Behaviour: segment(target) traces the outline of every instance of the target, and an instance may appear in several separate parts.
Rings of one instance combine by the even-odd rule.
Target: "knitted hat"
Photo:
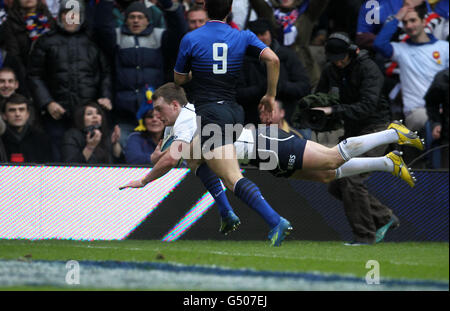
[[[150,17],[149,11],[143,2],[135,1],[129,5],[125,11],[125,20],[127,19],[129,14],[133,12],[139,12],[143,13],[146,17],[149,22],[151,18]]]

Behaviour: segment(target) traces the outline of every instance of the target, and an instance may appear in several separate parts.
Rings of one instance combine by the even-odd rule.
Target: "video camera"
[[[343,126],[343,121],[335,115],[326,115],[323,111],[312,109],[318,107],[331,107],[340,104],[339,97],[333,94],[317,93],[306,96],[299,101],[291,120],[292,125],[296,128],[302,129],[303,128],[308,128],[312,130],[321,132],[337,130]]]

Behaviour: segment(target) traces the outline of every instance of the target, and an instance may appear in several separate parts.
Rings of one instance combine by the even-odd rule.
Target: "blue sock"
[[[271,228],[275,227],[280,221],[280,217],[271,207],[264,198],[261,193],[259,189],[253,182],[246,178],[242,178],[236,183],[234,191],[235,195],[257,212],[268,223]]]
[[[214,199],[219,209],[219,214],[220,212],[221,217],[226,217],[230,211],[233,211],[231,205],[230,205],[225,192],[223,188],[219,178],[210,170],[206,163],[202,163],[197,169],[195,173],[199,177],[203,184],[209,192]]]

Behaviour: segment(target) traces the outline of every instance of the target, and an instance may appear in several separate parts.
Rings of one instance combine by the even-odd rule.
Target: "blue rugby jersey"
[[[180,74],[187,74],[192,70],[192,79],[188,96],[196,105],[207,103],[223,101],[235,101],[236,85],[244,59],[245,54],[258,57],[267,46],[257,38],[255,34],[248,30],[242,31],[234,29],[227,24],[220,21],[208,21],[205,25],[185,35],[181,41],[177,60],[174,71]]]

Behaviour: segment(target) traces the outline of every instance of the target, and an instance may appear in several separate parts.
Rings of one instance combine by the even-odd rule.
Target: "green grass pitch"
[[[17,240],[0,240],[0,267],[4,262],[63,261],[75,260],[82,261],[151,262],[228,268],[286,272],[311,272],[364,278],[368,270],[365,263],[369,260],[377,260],[380,265],[380,278],[402,280],[428,280],[449,282],[449,248],[448,243],[415,242],[399,243],[382,243],[370,246],[346,246],[339,242],[285,241],[281,247],[270,247],[266,241],[192,241],[182,240],[174,242],[126,240],[122,241],[71,241],[49,240],[39,241]],[[9,289],[36,290],[55,289],[51,286],[6,286],[0,274],[0,290]]]

